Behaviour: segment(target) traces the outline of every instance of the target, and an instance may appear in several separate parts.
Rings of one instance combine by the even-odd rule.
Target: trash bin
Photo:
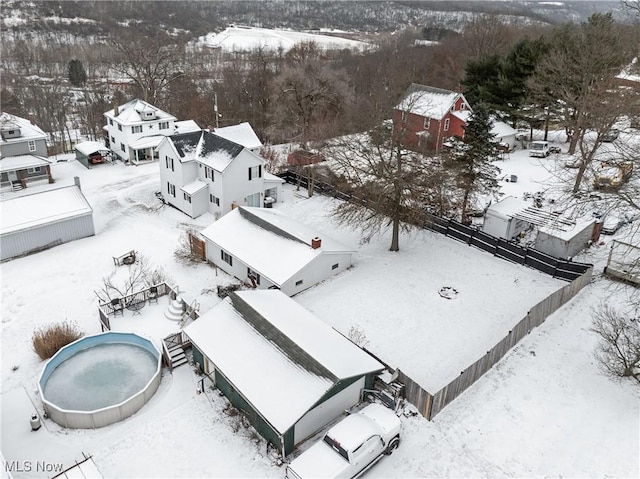
[[[41,423],[39,418],[37,414],[34,414],[31,416],[30,423],[32,431],[36,431],[41,427]]]
[[[517,182],[518,178],[517,175],[511,175],[510,178],[510,182],[514,183]]]

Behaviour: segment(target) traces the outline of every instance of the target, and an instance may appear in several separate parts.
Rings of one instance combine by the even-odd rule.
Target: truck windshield
[[[543,144],[541,143],[532,143],[530,148],[533,149],[543,149]]]
[[[327,435],[325,435],[323,440],[327,444],[339,454],[348,462],[349,462],[348,454],[346,450],[340,445],[340,443]]]

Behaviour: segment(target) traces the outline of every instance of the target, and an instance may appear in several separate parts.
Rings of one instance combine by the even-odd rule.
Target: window
[[[175,185],[171,184],[168,181],[167,184],[167,188],[168,194],[171,194],[174,198],[175,196]]]
[[[205,168],[205,178],[210,178],[212,182],[213,180],[214,182],[214,171],[212,168],[206,167]]]
[[[171,171],[175,171],[174,168],[174,159],[167,156],[165,156],[165,161],[166,167],[167,169],[171,169]]]
[[[339,263],[334,264],[332,266],[332,270],[338,269],[339,265]]]
[[[247,276],[250,280],[254,281],[256,285],[260,285],[260,274],[254,271],[249,268],[247,268]]]
[[[210,202],[218,206],[220,205],[219,198],[218,198],[212,194],[210,194]]]
[[[142,133],[142,125],[131,126],[132,133]]]
[[[126,148],[124,144],[122,143],[120,143],[120,147],[121,151],[122,151],[126,153]]]
[[[297,282],[296,280],[295,286],[299,286],[303,284],[303,280],[298,280]]]
[[[29,140],[28,143],[28,147],[30,152],[35,151],[36,149],[36,144],[34,140]]]
[[[115,144],[115,139],[112,135],[111,138],[111,144]]]
[[[248,179],[251,180],[254,178],[261,178],[262,176],[262,167],[263,166],[259,165],[257,166],[249,167],[248,172]]]
[[[31,167],[33,168],[28,168],[27,170],[29,174],[35,173],[39,173],[41,171],[41,167]]]
[[[121,131],[122,131],[122,125],[120,124],[118,124],[118,130]]]
[[[461,103],[460,110],[464,110],[466,109],[466,105],[463,101],[463,103]]]
[[[254,193],[256,194],[248,195],[246,199],[247,205],[247,206],[252,207],[260,207],[261,194],[259,193]]]
[[[233,259],[231,255],[226,252],[222,250],[221,251],[221,259],[225,262],[232,266],[232,261]]]
[[[110,118],[109,121],[109,123],[112,127],[114,123],[113,124],[113,119]]]
[[[448,131],[449,129],[450,124],[450,120],[451,119],[447,118],[444,123],[444,131]]]
[[[170,128],[169,127],[169,122],[160,122],[159,125],[159,129],[161,130]]]
[[[425,117],[424,120],[424,129],[429,129],[430,127],[430,119],[429,117]]]
[[[185,192],[183,192],[183,196],[184,200],[188,202],[189,203],[191,203],[191,195],[190,195]]]

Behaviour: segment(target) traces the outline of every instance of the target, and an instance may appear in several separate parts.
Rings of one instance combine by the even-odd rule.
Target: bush
[[[37,329],[32,336],[32,342],[34,350],[42,360],[48,359],[53,356],[56,352],[64,346],[78,339],[85,334],[78,330],[77,324],[65,321]]]

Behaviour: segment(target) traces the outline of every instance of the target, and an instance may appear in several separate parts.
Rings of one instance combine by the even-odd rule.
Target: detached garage
[[[77,184],[70,186],[13,198],[0,202],[0,216],[2,220],[0,228],[0,260],[5,260],[47,249],[51,247],[95,234],[92,209]]]
[[[296,445],[341,415],[344,410],[358,403],[363,389],[371,389],[375,375],[385,369],[381,363],[280,291],[276,290],[254,290],[233,293],[196,321],[185,328],[184,332],[192,342],[194,359],[235,407],[242,410],[259,433],[281,451],[284,456],[292,452]]]

